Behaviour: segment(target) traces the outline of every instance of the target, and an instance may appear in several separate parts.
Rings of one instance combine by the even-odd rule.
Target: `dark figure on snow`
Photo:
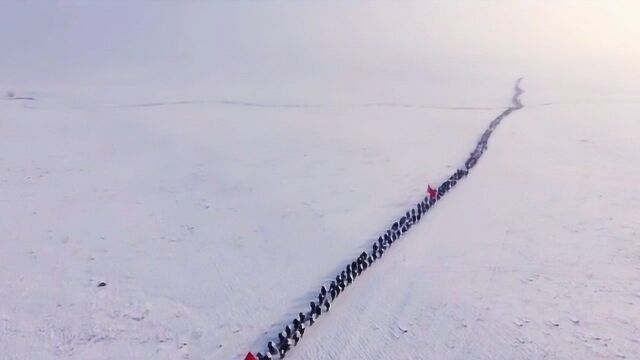
[[[279,347],[280,352],[280,356],[282,359],[291,348],[291,340],[285,337],[283,333],[279,333],[279,341],[280,349]]]
[[[271,355],[275,355],[279,353],[279,352],[273,341],[269,341],[268,344],[268,350]]]
[[[271,360],[273,359],[270,353],[268,352],[264,355],[259,352],[257,355],[258,360]]]
[[[313,314],[314,313],[317,306],[314,301],[311,301],[310,304],[310,312]]]
[[[298,343],[301,337],[301,336],[300,332],[297,331],[296,330],[292,336],[292,337],[294,344],[293,344],[295,347]]]

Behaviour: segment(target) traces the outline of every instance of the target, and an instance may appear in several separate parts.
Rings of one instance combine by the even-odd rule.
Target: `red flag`
[[[433,189],[429,184],[428,187],[427,192],[430,198],[432,199],[436,198],[437,192],[437,190]]]
[[[257,360],[257,359],[250,351],[246,356],[244,360]]]

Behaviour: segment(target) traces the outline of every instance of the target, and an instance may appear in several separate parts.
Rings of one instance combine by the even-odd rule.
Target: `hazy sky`
[[[565,85],[584,90],[586,95],[633,96],[639,79],[640,48],[640,3],[636,1],[529,1],[517,2],[511,1],[321,2],[206,2],[75,1],[5,1],[0,4],[0,90],[77,93],[146,94],[172,94],[183,97],[189,94],[222,97],[314,102],[367,101],[420,101],[427,95],[437,101],[440,93],[450,95],[466,84],[482,98],[481,88],[493,83],[498,86],[519,76],[555,85],[562,94]]]

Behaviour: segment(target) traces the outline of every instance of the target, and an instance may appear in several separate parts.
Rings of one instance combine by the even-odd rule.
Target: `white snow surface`
[[[16,2],[0,2],[0,308],[0,360],[45,359],[242,359],[247,351],[260,351],[351,260],[424,195],[427,184],[438,184],[462,165],[488,123],[510,104],[514,80],[522,75],[524,108],[509,115],[495,131],[487,151],[472,172],[334,303],[330,313],[321,317],[287,359],[640,359],[640,26],[638,2],[316,2],[138,2],[112,1]]]

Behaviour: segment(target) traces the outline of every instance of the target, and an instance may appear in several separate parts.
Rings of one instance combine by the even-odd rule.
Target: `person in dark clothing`
[[[257,355],[257,359],[260,360],[271,360],[273,359],[270,353],[268,352],[264,355],[260,352],[258,352]]]
[[[269,341],[268,344],[268,350],[271,355],[275,355],[279,353],[279,351],[275,345],[276,344],[272,341]]]
[[[291,349],[291,344],[292,346],[291,340],[285,337],[283,333],[279,333],[279,342],[280,358],[284,358],[287,352]]]
[[[292,345],[296,346],[298,343],[301,337],[300,333],[297,331],[296,330],[292,336],[292,337],[294,344]]]

